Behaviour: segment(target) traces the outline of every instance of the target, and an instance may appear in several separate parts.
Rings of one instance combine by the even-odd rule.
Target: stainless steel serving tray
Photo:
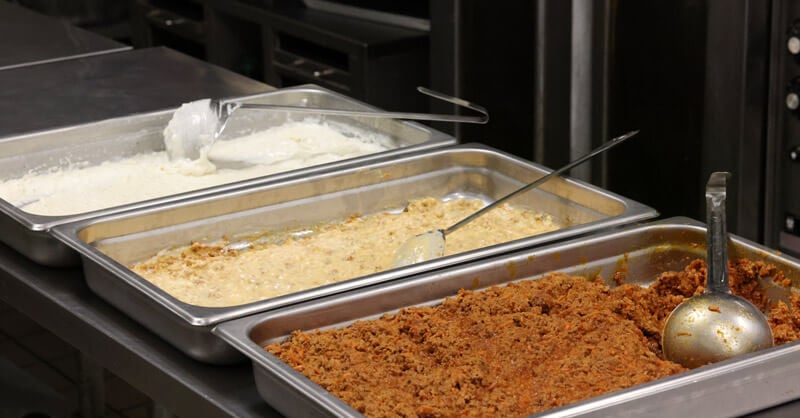
[[[471,263],[325,298],[220,324],[212,331],[251,358],[258,391],[265,401],[287,416],[359,416],[358,412],[263,349],[262,346],[288,338],[292,331],[343,327],[357,320],[372,319],[408,306],[435,304],[463,289],[483,288],[516,280],[535,279],[554,270],[582,276],[611,278],[623,265],[627,266],[629,283],[648,284],[662,271],[683,269],[691,260],[705,257],[705,227],[701,223],[685,218],[674,218],[658,222],[591,236]],[[737,416],[769,407],[800,397],[800,341],[740,357],[545,412],[541,416],[565,417],[582,415],[647,417],[656,416]],[[732,236],[729,256],[763,260],[776,264],[796,286],[800,284],[800,262],[760,245]],[[785,289],[773,287],[771,291],[786,293]]]
[[[398,147],[388,151],[242,181],[95,211],[61,216],[42,216],[29,213],[0,198],[0,240],[35,261],[48,266],[67,266],[79,264],[79,256],[52,238],[48,232],[54,226],[132,209],[160,205],[177,200],[208,195],[261,182],[273,182],[356,165],[409,153],[451,145],[458,143],[454,137],[416,123],[386,119],[334,116],[323,116],[328,120],[350,123],[363,128],[383,133],[395,139]],[[108,160],[164,149],[162,132],[175,109],[134,115],[64,128],[0,138],[0,179],[20,177],[31,170],[64,166],[74,163],[84,162],[94,165]],[[308,85],[282,89],[240,98],[243,102],[359,110],[370,110],[375,108],[345,96],[314,85]],[[282,124],[288,120],[298,120],[309,116],[305,114],[292,115],[286,112],[240,111],[232,116],[221,139],[242,135]]]
[[[429,270],[629,223],[658,216],[653,209],[579,181],[558,178],[545,183],[541,188],[519,196],[514,203],[549,213],[567,228],[510,242],[269,299],[229,308],[211,308],[188,305],[174,298],[131,271],[127,266],[152,256],[164,248],[188,244],[192,241],[217,241],[223,234],[231,237],[261,231],[292,229],[347,217],[355,213],[366,214],[406,207],[408,200],[424,197],[472,196],[488,200],[499,197],[547,173],[543,167],[482,145],[462,145],[443,149],[438,149],[278,183],[261,184],[246,188],[59,226],[53,229],[53,234],[82,255],[86,281],[95,292],[194,358],[205,362],[222,363],[244,359],[238,352],[211,334],[210,328],[223,321],[316,298],[383,282]]]

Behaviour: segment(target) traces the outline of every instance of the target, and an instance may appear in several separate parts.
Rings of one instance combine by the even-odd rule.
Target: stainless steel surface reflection
[[[0,6],[0,70],[4,70],[45,63],[95,55],[130,50],[131,47],[72,25],[60,19],[43,15],[7,1],[1,1]]]

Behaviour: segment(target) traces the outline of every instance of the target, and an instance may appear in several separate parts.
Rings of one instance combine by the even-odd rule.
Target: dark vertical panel
[[[458,24],[458,8],[459,0],[438,0],[430,2],[430,18],[431,22],[429,58],[430,64],[430,81],[432,89],[452,95],[458,95],[457,75],[456,71],[457,61],[456,53]],[[449,114],[459,111],[457,106],[438,100],[430,100],[430,108],[433,113]],[[451,133],[455,132],[455,124],[447,123],[431,123],[432,127]]]
[[[781,0],[773,1],[773,7],[771,13],[770,27],[771,40],[769,68],[769,89],[767,105],[767,137],[765,149],[766,157],[764,182],[765,186],[764,218],[762,224],[764,228],[764,243],[773,248],[778,248],[779,242],[779,234],[783,226],[783,212],[781,208],[784,197],[780,190],[781,178],[782,152],[786,147],[784,136],[786,118],[791,116],[785,106],[784,101],[788,78],[786,68],[793,69],[793,60],[787,50],[786,43],[788,37],[786,32],[793,18],[789,2]]]
[[[768,245],[800,258],[800,161],[791,158],[791,151],[800,147],[800,111],[791,111],[786,107],[785,99],[795,78],[800,76],[800,58],[789,53],[787,46],[791,26],[800,18],[800,2],[789,0],[773,0],[770,67],[770,90],[768,102],[768,128],[765,175],[765,218],[763,224],[765,228],[765,240]]]
[[[469,2],[461,4],[459,52],[461,59],[457,70],[460,81],[460,93],[462,97],[480,104],[489,109],[491,120],[487,125],[461,125],[461,141],[479,141],[529,159],[533,158],[534,138],[534,60],[535,2]]]
[[[711,0],[708,9],[708,23],[705,120],[703,149],[702,178],[707,177],[712,171],[729,171],[733,173],[728,189],[728,223],[730,231],[757,241],[763,240],[760,220],[763,216],[763,209],[766,129],[765,125],[769,46],[769,20],[770,2],[761,0]]]
[[[607,18],[610,3],[606,0],[597,0],[589,1],[577,0],[572,3],[572,24],[570,104],[570,159],[576,159],[607,140],[607,92],[609,40]],[[604,155],[571,170],[570,175],[606,187],[605,173],[606,159]]]
[[[656,208],[665,216],[684,215],[704,220],[703,180],[701,175],[705,68],[705,48],[707,0],[653,0],[644,2],[636,0],[618,0],[614,6],[611,32],[609,90],[609,133],[623,132],[632,129],[642,129],[638,137],[608,154],[608,189]]]
[[[205,24],[207,31],[214,35],[206,37],[207,61],[224,67],[251,78],[264,81],[264,49],[262,32],[262,26],[258,20],[258,16],[243,18],[227,13],[222,9],[211,7],[206,3],[205,10]]]
[[[569,161],[569,142],[570,72],[571,2],[559,0],[537,0],[537,6],[535,55],[536,61],[535,112],[535,161],[551,167],[561,167]]]

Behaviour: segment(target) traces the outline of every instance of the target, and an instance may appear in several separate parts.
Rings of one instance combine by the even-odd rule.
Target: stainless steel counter
[[[256,390],[251,366],[247,364],[223,367],[205,365],[191,359],[93,294],[84,282],[81,269],[52,269],[35,264],[4,245],[0,244],[0,298],[91,358],[178,416],[204,416],[266,417],[278,415],[259,396]]]
[[[250,366],[219,367],[204,365],[189,358],[93,294],[86,286],[81,269],[53,269],[33,263],[7,246],[0,244],[0,299],[31,318],[106,369],[123,379],[172,413],[182,416],[222,416],[255,417],[271,416],[275,413],[257,394]],[[245,96],[271,90],[270,86],[165,48],[151,48],[95,55],[8,69],[0,71],[0,136],[81,123],[174,107],[183,102],[205,97]],[[15,34],[9,54],[25,55],[26,41]],[[0,23],[10,18],[6,10],[18,11],[0,1]],[[0,49],[0,65],[5,62],[5,49]],[[7,28],[0,24],[0,36],[6,36]],[[29,30],[50,30],[40,26]]]
[[[215,98],[247,95],[272,90],[270,86],[166,48],[157,47],[90,56],[0,71],[0,137],[15,134],[65,126],[175,107],[182,103],[207,97]]]
[[[127,50],[131,47],[77,27],[58,19],[46,16],[5,1],[0,1],[0,70],[93,55]]]

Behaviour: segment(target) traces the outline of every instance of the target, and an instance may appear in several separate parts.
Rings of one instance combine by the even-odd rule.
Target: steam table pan
[[[143,207],[156,206],[182,199],[209,195],[259,182],[272,182],[355,165],[414,152],[450,145],[458,143],[453,137],[416,123],[387,119],[335,116],[324,116],[325,120],[347,123],[369,131],[382,133],[392,138],[397,147],[391,150],[227,184],[89,212],[55,216],[45,216],[30,213],[0,198],[0,240],[38,263],[54,267],[78,265],[81,261],[77,254],[51,236],[48,231],[58,225]],[[94,165],[106,161],[148,152],[165,150],[162,133],[175,110],[145,113],[58,129],[0,138],[0,179],[18,178],[33,170],[57,168],[79,163]],[[242,102],[253,103],[316,107],[356,110],[375,110],[375,108],[340,94],[312,85],[281,89],[240,98]],[[241,111],[231,118],[222,138],[244,135],[279,125],[289,120],[301,120],[309,115],[283,112]]]
[[[224,363],[245,359],[239,352],[209,332],[218,323],[247,315],[403,277],[429,270],[558,240],[655,217],[657,213],[653,209],[582,182],[560,178],[547,182],[543,187],[520,196],[513,203],[551,214],[564,228],[510,242],[340,282],[265,300],[227,308],[198,307],[181,302],[131,271],[127,266],[150,257],[165,248],[188,244],[193,241],[214,242],[224,235],[231,237],[261,231],[277,231],[307,226],[351,216],[404,208],[410,200],[425,197],[469,196],[489,200],[502,196],[546,174],[547,169],[482,145],[463,145],[428,151],[277,183],[263,183],[240,189],[63,225],[53,228],[54,235],[82,255],[86,281],[95,292],[194,358],[205,362]]]
[[[554,271],[589,277],[599,275],[610,280],[616,271],[627,266],[628,283],[647,285],[662,271],[680,271],[693,259],[705,257],[705,226],[688,218],[671,218],[663,221],[620,229],[538,248],[532,248],[380,285],[315,300],[219,324],[213,332],[251,358],[258,391],[264,400],[286,416],[359,416],[358,412],[262,348],[268,344],[287,339],[294,330],[308,331],[345,326],[357,320],[373,319],[409,306],[439,304],[445,297],[453,296],[461,289],[483,288],[516,280],[532,280]],[[800,398],[800,343],[795,342],[739,357],[544,412],[538,415],[551,417],[596,416],[658,417],[665,416],[738,416]],[[794,287],[800,284],[800,262],[738,237],[731,237],[730,258],[743,257],[773,263],[791,279]],[[786,293],[786,289],[773,286],[770,290]]]

